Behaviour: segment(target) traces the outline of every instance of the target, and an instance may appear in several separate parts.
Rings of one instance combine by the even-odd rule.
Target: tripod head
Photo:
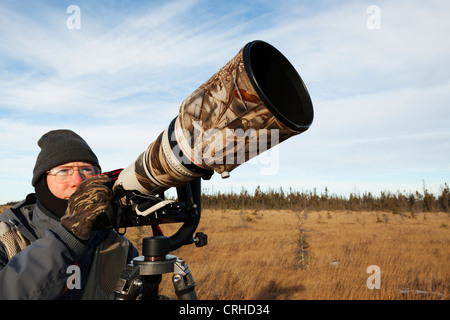
[[[142,226],[148,225],[152,227],[154,237],[162,237],[149,247],[151,247],[160,246],[165,248],[166,253],[177,249],[184,245],[194,243],[198,248],[207,244],[207,236],[200,232],[193,236],[198,226],[201,216],[201,182],[200,178],[196,178],[177,188],[177,193],[178,197],[177,201],[164,199],[164,194],[156,195],[158,196],[141,193],[135,190],[125,190],[119,186],[114,190],[114,198],[107,210],[106,214],[100,215],[94,225],[94,229],[100,229],[113,228],[117,230],[124,228]],[[168,223],[182,223],[178,231],[169,237],[164,237],[158,225]],[[117,170],[105,173],[111,178],[111,183],[114,184],[115,180],[120,173],[122,169]],[[148,247],[144,238],[144,248]],[[143,252],[144,256],[147,254]]]

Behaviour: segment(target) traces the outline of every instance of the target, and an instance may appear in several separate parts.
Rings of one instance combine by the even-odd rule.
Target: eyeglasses
[[[64,183],[68,182],[71,178],[75,170],[77,170],[82,178],[87,179],[99,174],[100,173],[100,169],[94,166],[82,166],[78,167],[60,167],[54,168],[46,172],[50,175],[56,176],[55,177],[55,181],[58,183]]]

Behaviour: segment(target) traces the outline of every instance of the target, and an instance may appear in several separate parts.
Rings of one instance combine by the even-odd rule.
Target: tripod
[[[173,235],[169,237],[159,235],[143,238],[142,255],[133,259],[132,263],[128,264],[124,269],[116,286],[115,295],[115,300],[134,300],[138,299],[147,300],[153,300],[166,299],[166,297],[159,295],[159,285],[162,279],[162,274],[172,273],[172,280],[176,295],[181,300],[196,300],[195,283],[191,273],[185,261],[169,253],[171,251],[175,250],[184,245],[194,243],[198,248],[207,244],[207,236],[199,231],[193,239],[192,235],[198,225],[200,218],[200,180],[196,179],[188,183],[182,187],[177,188],[178,198],[187,203],[186,210],[186,215],[183,219],[184,223],[180,229]]]
[[[162,278],[162,274],[172,273],[172,280],[176,295],[181,300],[196,300],[195,283],[187,264],[181,259],[173,255],[164,253],[168,243],[168,237],[160,236],[148,237],[143,239],[143,256],[136,257],[123,271],[121,277],[116,285],[115,300],[134,300],[138,299],[139,294],[142,293],[142,300],[152,300],[165,299],[158,294],[159,286]]]

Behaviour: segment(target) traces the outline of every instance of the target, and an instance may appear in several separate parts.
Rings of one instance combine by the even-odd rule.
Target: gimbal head
[[[198,178],[188,182],[184,185],[177,188],[178,201],[170,200],[166,200],[163,195],[156,196],[142,193],[135,190],[123,190],[119,184],[114,191],[115,196],[105,215],[101,215],[94,224],[95,229],[113,228],[117,230],[124,228],[151,225],[154,236],[163,236],[161,231],[157,225],[171,223],[183,223],[177,232],[163,240],[163,246],[167,248],[167,252],[173,251],[184,245],[195,243],[198,248],[207,244],[207,236],[202,233],[197,233],[194,238],[193,235],[199,223],[201,215],[201,180]]]

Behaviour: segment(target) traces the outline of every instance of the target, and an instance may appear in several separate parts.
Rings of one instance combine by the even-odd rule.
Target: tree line
[[[397,214],[409,212],[412,214],[420,212],[450,212],[450,189],[446,182],[440,195],[434,195],[424,188],[423,192],[416,191],[407,193],[398,191],[395,193],[388,191],[382,191],[379,195],[375,195],[370,192],[366,192],[362,194],[356,193],[352,193],[347,197],[330,194],[326,187],[324,192],[318,194],[316,190],[310,191],[296,191],[291,188],[287,191],[283,190],[281,186],[279,189],[273,189],[263,192],[259,186],[255,190],[253,194],[243,188],[239,193],[233,192],[225,193],[204,191],[202,195],[202,207],[214,209],[265,209],[310,210],[320,211],[324,210],[381,211],[390,212]]]
[[[287,192],[281,187],[277,189],[270,189],[267,191],[262,191],[259,185],[256,189],[253,194],[244,189],[239,192],[230,192],[226,193],[203,190],[202,195],[202,207],[213,209],[255,209],[262,210],[267,209],[304,210],[325,211],[323,210],[380,211],[391,212],[395,214],[405,213],[409,212],[413,214],[420,212],[450,212],[450,188],[446,182],[439,195],[435,195],[424,188],[423,192],[416,191],[407,193],[398,191],[395,193],[388,191],[382,191],[379,195],[375,195],[370,192],[361,193],[352,193],[347,197],[330,194],[326,187],[324,192],[318,194],[316,190],[310,191],[296,191],[291,188]],[[0,213],[5,209],[17,203],[17,201],[11,201],[1,207]]]

